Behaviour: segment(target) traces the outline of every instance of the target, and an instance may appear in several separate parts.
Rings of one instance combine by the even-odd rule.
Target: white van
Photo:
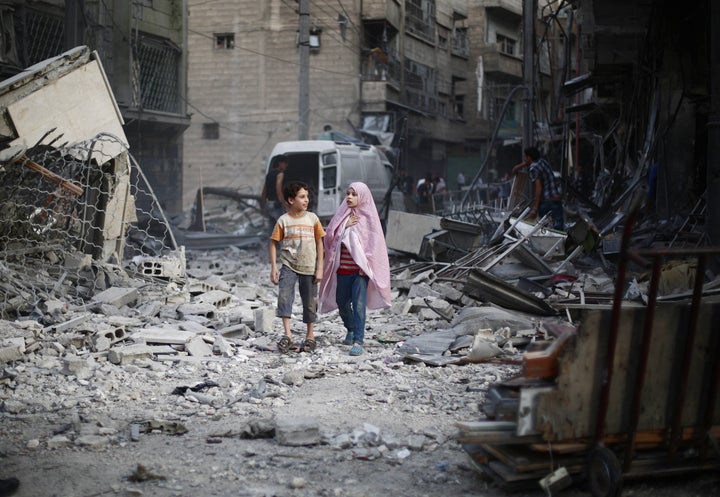
[[[372,192],[378,211],[383,219],[384,209],[404,210],[403,194],[395,188],[390,192],[393,175],[393,166],[382,151],[373,146],[323,140],[308,140],[283,142],[276,144],[268,160],[266,172],[275,164],[278,156],[283,155],[288,159],[288,166],[285,172],[285,184],[295,180],[309,184],[311,201],[309,209],[317,214],[321,220],[326,221],[331,218],[344,198],[346,189],[350,182],[359,181],[365,183]],[[389,198],[389,205],[384,201]]]

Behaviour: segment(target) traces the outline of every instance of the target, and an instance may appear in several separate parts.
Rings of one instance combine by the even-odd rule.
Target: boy
[[[311,352],[317,347],[314,338],[314,324],[316,320],[317,302],[317,285],[323,276],[323,238],[325,232],[319,219],[314,213],[308,211],[309,197],[308,185],[300,182],[292,182],[283,189],[283,195],[289,207],[289,211],[278,218],[270,238],[269,249],[271,268],[270,278],[273,284],[279,284],[277,315],[282,318],[284,335],[278,343],[278,349],[283,353],[287,353],[293,344],[290,321],[295,293],[295,285],[297,281],[303,307],[303,321],[307,326],[306,337],[300,350]],[[278,258],[278,247],[281,241],[280,253]],[[282,264],[278,270],[277,260]]]

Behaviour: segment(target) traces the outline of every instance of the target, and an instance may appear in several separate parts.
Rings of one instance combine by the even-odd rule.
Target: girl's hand
[[[359,219],[357,215],[355,214],[351,214],[348,219],[347,223],[346,224],[346,228],[356,225],[359,221]]]

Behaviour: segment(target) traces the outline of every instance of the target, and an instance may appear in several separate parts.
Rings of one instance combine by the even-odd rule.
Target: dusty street
[[[2,424],[0,430],[0,478],[18,477],[22,484],[16,496],[85,497],[107,495],[134,496],[499,496],[508,494],[481,477],[455,439],[455,422],[481,419],[479,407],[488,384],[515,375],[518,355],[499,362],[436,367],[401,360],[396,351],[398,341],[443,327],[441,320],[419,320],[416,315],[384,311],[370,313],[365,354],[351,358],[341,343],[345,333],[336,312],[323,316],[317,325],[318,349],[313,353],[279,354],[267,348],[278,338],[251,331],[233,340],[233,353],[202,358],[175,355],[115,365],[99,353],[83,355],[84,365],[69,368],[60,347],[46,347],[21,361],[5,364],[0,392]],[[233,285],[232,293],[239,296],[251,290],[265,306],[274,308],[274,287],[270,284],[264,247],[254,250],[188,254],[189,274],[212,268]],[[720,495],[720,474],[706,474],[682,479],[627,482],[625,495],[699,497]],[[7,334],[34,327],[33,323],[0,322],[0,333]],[[568,496],[590,495],[579,485],[561,492]],[[315,440],[310,444],[293,444],[293,434]],[[512,495],[544,495],[540,488]],[[225,319],[234,313],[233,303],[223,311]],[[284,426],[285,437],[272,431]],[[294,326],[300,340],[301,322]],[[279,319],[273,329],[280,333]]]

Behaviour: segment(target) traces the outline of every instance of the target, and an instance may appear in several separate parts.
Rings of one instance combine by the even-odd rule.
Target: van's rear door
[[[318,202],[316,214],[321,218],[330,218],[335,213],[340,201],[340,193],[338,187],[338,153],[335,151],[320,154],[319,183],[319,187]]]

